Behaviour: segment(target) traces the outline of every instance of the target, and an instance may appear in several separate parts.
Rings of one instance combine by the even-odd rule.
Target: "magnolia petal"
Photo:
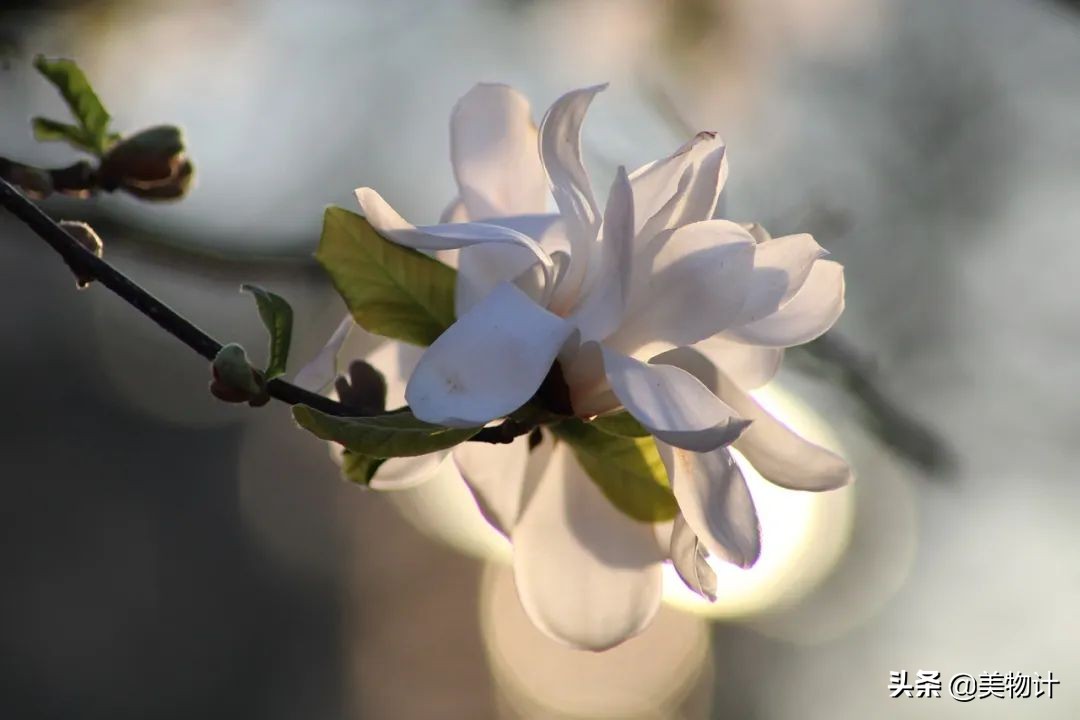
[[[463,479],[476,500],[481,512],[491,525],[505,535],[509,536],[517,521],[521,505],[526,469],[529,458],[529,442],[527,436],[521,436],[509,444],[499,445],[480,443],[464,443],[453,449],[454,460]]]
[[[655,538],[659,546],[662,550],[670,547],[675,519],[674,520],[658,521],[652,523]],[[678,513],[675,518],[679,518]]]
[[[455,294],[455,308],[457,316],[462,316],[501,283],[513,281],[528,295],[542,305],[546,304],[546,295],[551,288],[544,286],[545,275],[540,271],[535,253],[521,246],[496,243],[469,246],[460,251],[457,268],[458,272]],[[535,240],[550,256],[552,247],[560,247],[563,235],[559,216],[555,214],[525,215],[485,220],[485,223],[508,228],[524,234]],[[537,271],[527,272],[535,266]]]
[[[759,244],[769,240],[771,236],[765,228],[759,223],[754,222],[752,223],[740,223],[751,235],[755,240]]]
[[[754,389],[760,387],[773,379],[781,366],[784,350],[780,348],[772,348],[745,344],[728,338],[721,334],[696,343],[693,348],[726,373],[744,389]],[[657,362],[663,362],[668,353],[653,359]],[[676,349],[670,353],[677,353],[682,349]],[[667,364],[680,365],[676,362]]]
[[[637,357],[648,357],[671,347],[690,345],[724,330],[737,320],[746,298],[754,257],[754,243],[747,231],[735,223],[724,220],[711,220],[687,225],[659,235],[645,251],[635,256],[630,294],[624,319],[618,330],[606,340],[606,344]]]
[[[686,371],[671,365],[650,365],[602,346],[603,360],[607,378],[613,391],[625,408],[657,438],[677,447],[698,452],[706,452],[729,444],[743,432],[749,423],[711,392],[702,382]]]
[[[320,393],[326,389],[338,375],[338,355],[355,323],[350,315],[346,315],[340,323],[328,341],[315,357],[300,369],[294,378],[293,383],[297,386],[310,391]]]
[[[431,423],[460,427],[480,425],[516,410],[532,396],[547,374],[561,348],[574,330],[571,324],[540,307],[512,283],[504,283],[458,320],[427,349],[413,373],[406,391],[406,398],[416,417]]]
[[[507,282],[513,282],[537,304],[543,304],[543,279],[535,280],[529,269],[537,264],[536,257],[521,247],[498,244],[475,246],[462,249],[459,254],[458,273],[455,285],[455,311],[458,318],[466,314],[499,286]]]
[[[764,478],[776,485],[793,490],[818,491],[832,490],[850,484],[854,479],[848,463],[837,455],[801,437],[773,416],[721,371],[718,375],[718,395],[742,416],[753,421],[749,428],[735,441],[734,446]]]
[[[582,159],[580,142],[581,129],[585,114],[592,100],[607,85],[599,85],[569,92],[558,99],[546,113],[540,127],[539,149],[541,162],[549,180],[552,194],[566,224],[571,247],[571,263],[569,271],[557,290],[553,300],[555,311],[569,310],[575,303],[587,270],[590,246],[596,238],[600,222],[600,215]]]
[[[372,489],[380,491],[394,491],[410,489],[424,483],[435,476],[450,451],[444,450],[438,452],[420,456],[392,458],[387,459],[376,471],[368,486]]]
[[[633,257],[634,225],[633,195],[625,168],[620,165],[610,191],[605,209],[602,241],[596,269],[589,269],[594,280],[584,300],[572,317],[581,331],[583,340],[599,340],[608,336],[617,328],[623,317],[630,282]]]
[[[570,392],[570,402],[575,414],[581,417],[595,415],[615,409],[620,403],[613,393],[607,379],[600,344],[594,341],[588,341],[579,345],[566,348],[559,358],[564,380]]]
[[[385,407],[393,409],[404,405],[406,384],[423,353],[422,348],[401,342],[384,340],[367,332],[358,326],[344,324],[349,330],[341,342],[344,352],[339,348],[339,355],[343,355],[343,360],[362,359],[381,373],[386,383]],[[449,451],[440,451],[427,455],[411,457],[388,458],[376,471],[368,486],[373,489],[383,491],[405,490],[420,485],[435,475]],[[340,465],[343,448],[335,443],[330,443],[332,456]]]
[[[608,649],[641,632],[657,613],[662,595],[662,555],[650,524],[638,522],[621,513],[608,501],[571,456],[564,443],[555,449],[547,468],[512,533],[514,575],[522,606],[535,625],[549,636],[573,647],[597,651]]]
[[[417,227],[406,221],[374,189],[363,187],[354,191],[362,213],[375,230],[383,237],[397,244],[419,250],[436,251],[452,250],[485,243],[503,243],[523,247],[534,255],[543,268],[547,279],[546,284],[550,284],[553,264],[547,253],[533,240],[525,234],[507,227],[475,222],[445,224]]]
[[[654,238],[663,231],[672,229],[677,226],[677,218],[683,205],[684,199],[694,177],[693,168],[688,166],[679,180],[673,195],[636,231],[635,246],[636,250],[644,247]]]
[[[726,447],[706,453],[689,452],[658,441],[657,448],[667,470],[672,489],[683,517],[693,532],[713,555],[743,568],[751,567],[761,554],[760,528],[754,504],[744,477]]]
[[[389,410],[399,408],[406,404],[405,393],[409,379],[424,353],[424,348],[406,343],[391,341],[382,344],[369,353],[364,359],[383,375],[387,387],[386,406]]]
[[[506,228],[519,232],[536,241],[550,255],[553,249],[567,249],[561,216],[557,213],[536,213],[515,215],[490,217],[482,219],[483,223]]]
[[[820,336],[834,325],[844,309],[844,284],[843,267],[834,261],[818,260],[814,264],[802,286],[789,301],[772,314],[760,320],[729,329],[728,335],[742,342],[770,347],[788,347],[806,343]]]
[[[728,166],[725,147],[721,142],[718,147],[714,146],[700,159],[688,187],[684,191],[684,200],[679,211],[674,219],[675,227],[690,223],[713,219],[716,210],[718,199],[726,181],[728,173]]]
[[[547,194],[546,179],[537,151],[538,131],[532,119],[531,107],[526,97],[507,85],[482,83],[476,85],[458,101],[451,115],[450,128],[451,160],[461,199],[471,219],[509,215],[544,212]]]
[[[462,223],[467,222],[471,219],[469,216],[468,211],[460,197],[455,197],[446,207],[440,215],[439,220],[439,224],[454,223]]]
[[[634,230],[644,242],[660,231],[690,222],[712,219],[717,201],[727,176],[727,164],[724,142],[713,132],[701,132],[669,157],[646,165],[634,171],[630,176],[637,213]]]
[[[409,489],[420,485],[435,476],[450,450],[446,450],[421,456],[389,458],[377,468],[374,476],[368,483],[369,488],[380,491],[395,491]],[[339,465],[343,463],[344,449],[340,444],[328,443],[332,459]]]
[[[736,324],[741,325],[758,321],[775,313],[802,288],[816,262],[827,254],[808,233],[770,239],[756,244],[754,259],[754,266],[746,301]]]
[[[703,545],[681,514],[674,519],[670,533],[669,553],[674,568],[687,587],[711,602],[716,600],[717,580],[716,573],[707,562],[707,554]]]

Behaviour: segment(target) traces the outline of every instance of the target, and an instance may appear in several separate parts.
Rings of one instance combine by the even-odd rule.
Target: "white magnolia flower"
[[[745,392],[773,378],[785,348],[812,340],[831,327],[843,309],[843,273],[808,234],[771,238],[760,228],[712,218],[727,174],[725,147],[715,133],[701,133],[671,155],[628,174],[620,167],[601,212],[581,158],[580,131],[587,107],[603,86],[571,91],[553,104],[537,131],[526,99],[508,86],[481,84],[462,97],[451,117],[451,158],[459,193],[438,226],[415,227],[369,187],[355,191],[363,213],[379,234],[400,245],[430,251],[458,250],[457,321],[425,351],[392,345],[394,358],[372,363],[407,383],[403,395],[417,418],[450,426],[479,426],[515,411],[532,397],[558,361],[574,415],[586,418],[624,408],[655,436],[681,514],[673,522],[653,525],[630,518],[610,503],[563,443],[530,454],[524,437],[505,447],[471,443],[454,448],[453,458],[488,520],[511,540],[518,593],[531,619],[550,636],[592,650],[612,647],[643,629],[657,610],[662,591],[661,563],[669,559],[691,587],[708,596],[714,579],[702,551],[747,568],[760,554],[758,520],[744,479],[727,448],[732,444],[770,481],[794,490],[831,490],[851,481],[845,461],[792,433]],[[439,458],[389,461],[375,478],[376,487],[399,486],[421,480]],[[325,352],[332,356],[344,337],[347,322]],[[549,189],[559,212],[545,213]]]

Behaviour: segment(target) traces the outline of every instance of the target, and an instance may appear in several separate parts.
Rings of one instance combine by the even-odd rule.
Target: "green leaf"
[[[242,291],[250,292],[255,298],[260,316],[269,334],[269,352],[265,376],[267,380],[281,376],[285,373],[290,347],[293,322],[293,310],[287,301],[280,296],[257,286],[246,284],[241,287]]]
[[[628,412],[624,410],[612,414],[600,416],[589,422],[589,426],[602,431],[608,434],[622,437],[635,438],[647,437],[651,434]]]
[[[577,419],[561,422],[551,427],[554,433],[569,444],[582,467],[609,500],[624,513],[634,519],[646,522],[664,521],[674,518],[679,509],[670,488],[666,471],[652,437],[630,438],[607,434]]]
[[[343,453],[341,469],[343,477],[348,480],[367,487],[380,466],[385,462],[386,458],[376,458],[351,452],[347,450]]]
[[[82,127],[42,117],[33,117],[32,124],[35,139],[41,142],[61,141],[67,143],[75,149],[91,153],[96,152],[94,139],[88,135]]]
[[[103,153],[109,141],[108,126],[111,118],[100,101],[84,74],[74,61],[66,59],[51,60],[39,55],[34,62],[34,67],[58,89],[73,115],[85,132],[84,138],[90,143],[90,149],[97,154]]]
[[[450,448],[467,440],[477,433],[481,428],[451,428],[430,424],[417,419],[409,412],[399,412],[367,417],[339,417],[327,414],[304,405],[293,406],[293,417],[300,426],[322,439],[339,443],[351,452],[375,458],[417,456]]]
[[[378,235],[365,218],[340,208],[333,207],[326,209],[321,239],[315,257],[328,272],[335,287],[358,324],[376,334],[423,346],[429,345],[454,322],[454,299],[455,271],[442,263],[414,250],[396,245]]]

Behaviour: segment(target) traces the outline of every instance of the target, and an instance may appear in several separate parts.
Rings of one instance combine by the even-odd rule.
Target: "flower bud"
[[[188,191],[193,175],[193,166],[186,156],[181,131],[174,126],[156,126],[119,141],[106,154],[102,160],[98,173],[100,186],[107,190],[121,189],[144,200],[170,200],[182,197]]]
[[[60,221],[60,226],[83,247],[99,258],[103,257],[104,246],[103,242],[93,229],[87,223],[76,221]],[[86,289],[95,278],[83,274],[73,269],[76,276],[76,285],[78,289]]]
[[[253,407],[258,407],[266,404],[270,398],[265,388],[265,381],[261,373],[252,367],[242,346],[234,343],[225,346],[219,351],[212,364],[212,379],[209,388],[213,395],[224,402],[237,403],[246,402]]]
[[[16,186],[31,199],[39,200],[49,196],[53,191],[52,179],[49,171],[8,160],[0,157],[0,177]]]

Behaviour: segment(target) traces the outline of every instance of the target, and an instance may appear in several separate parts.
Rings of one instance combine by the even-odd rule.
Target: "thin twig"
[[[222,344],[144,289],[114,267],[85,248],[61,226],[6,180],[0,178],[0,203],[57,252],[78,277],[92,278],[103,285],[170,334],[209,361],[214,359],[222,348]],[[289,405],[303,404],[332,415],[347,417],[359,415],[355,410],[331,399],[279,379],[273,379],[265,385],[270,396]],[[496,444],[505,444],[533,429],[508,421],[501,425],[482,429],[472,440]]]
[[[945,440],[893,400],[882,386],[874,361],[863,355],[844,338],[833,330],[808,344],[794,348],[790,356],[804,371],[831,378],[847,390],[850,396],[857,399],[864,413],[865,427],[884,444],[925,470],[934,472],[943,477],[949,476],[956,469],[957,459],[953,450]]]

